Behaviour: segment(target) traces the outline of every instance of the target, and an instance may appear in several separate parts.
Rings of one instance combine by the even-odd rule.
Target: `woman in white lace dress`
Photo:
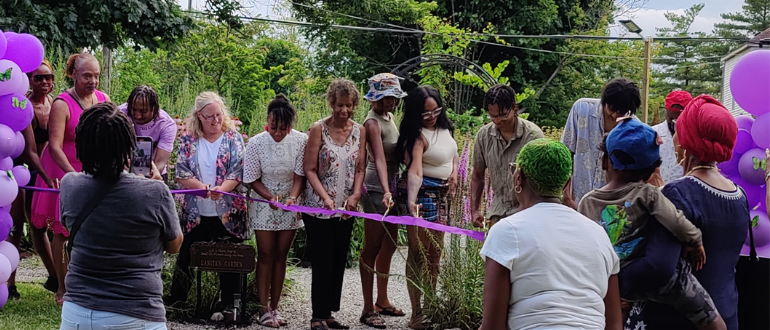
[[[297,112],[282,93],[268,104],[267,131],[252,137],[246,147],[244,161],[244,181],[254,190],[252,197],[265,199],[287,205],[296,204],[303,187],[303,157],[308,138],[307,134],[291,129]],[[287,212],[265,203],[253,202],[249,210],[251,227],[255,232],[258,253],[257,270],[257,278],[259,301],[261,308],[259,322],[263,326],[275,328],[286,324],[286,320],[279,315],[277,311],[287,267],[287,257],[297,229],[303,227],[303,223],[294,212]]]

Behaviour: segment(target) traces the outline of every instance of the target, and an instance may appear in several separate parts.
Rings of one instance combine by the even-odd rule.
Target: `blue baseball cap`
[[[660,147],[661,141],[656,131],[651,127],[634,118],[627,118],[622,121],[611,131],[607,137],[606,145],[610,160],[614,168],[618,170],[637,170],[649,168],[660,159]],[[620,150],[631,158],[622,157],[625,161],[621,161],[615,153]]]

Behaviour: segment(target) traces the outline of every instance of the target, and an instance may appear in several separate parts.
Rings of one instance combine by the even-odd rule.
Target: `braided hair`
[[[275,124],[275,126],[283,125],[290,126],[293,124],[296,118],[296,111],[288,99],[283,93],[279,93],[268,105],[267,114],[269,118],[272,114],[272,118],[273,122],[267,124]]]
[[[82,169],[85,173],[90,174],[96,179],[117,181],[124,170],[130,166],[134,151],[136,147],[136,137],[132,123],[128,116],[112,102],[98,103],[82,114],[77,125],[75,138],[77,159],[82,162]]]
[[[133,89],[128,98],[127,105],[127,113],[130,118],[134,118],[133,113],[134,103],[140,100],[140,99],[145,101],[152,111],[153,115],[152,117],[152,121],[156,120],[159,115],[159,98],[157,93],[151,86],[145,85],[139,85]]]
[[[572,174],[572,157],[569,149],[563,144],[556,140],[545,138],[540,138],[527,143],[520,152],[517,158],[517,165],[521,170],[524,177],[534,193],[541,197],[561,197],[563,189]]]
[[[607,106],[611,111],[622,115],[629,114],[634,115],[641,105],[641,99],[639,87],[633,82],[624,78],[616,78],[607,83],[604,87],[601,94],[601,102],[602,106]]]
[[[490,88],[485,95],[484,98],[483,108],[488,111],[488,107],[491,105],[497,104],[501,114],[511,110],[515,110],[516,105],[516,92],[512,87],[502,84],[497,84]]]

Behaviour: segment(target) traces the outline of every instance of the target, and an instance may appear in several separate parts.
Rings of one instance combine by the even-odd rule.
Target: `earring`
[[[522,188],[520,186],[516,186],[514,189],[514,191],[516,194],[520,194],[522,192]]]

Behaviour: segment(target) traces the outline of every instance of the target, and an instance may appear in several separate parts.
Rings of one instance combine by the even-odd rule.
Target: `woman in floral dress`
[[[304,175],[303,168],[303,155],[308,138],[307,134],[291,129],[296,116],[296,111],[283,94],[279,94],[268,106],[267,115],[267,130],[251,138],[246,148],[244,160],[244,180],[254,191],[251,196],[289,205],[296,203],[302,191]],[[255,233],[258,253],[257,268],[257,280],[259,299],[261,308],[259,322],[263,326],[274,328],[287,324],[277,312],[286,272],[288,254],[295,236],[296,230],[303,227],[303,223],[294,212],[286,212],[268,204],[257,202],[250,204],[249,214],[251,228]]]
[[[315,123],[310,129],[308,143],[304,157],[304,171],[307,179],[306,206],[333,210],[345,209],[354,211],[361,196],[366,164],[366,129],[352,120],[354,112],[360,101],[360,92],[353,82],[343,79],[332,81],[327,91],[327,101],[333,110],[332,115]],[[338,215],[303,214],[307,237],[307,249],[310,253],[312,269],[311,299],[313,312],[311,322],[311,330],[340,329],[350,328],[332,318],[332,312],[339,311],[344,274],[353,226],[353,219]]]
[[[203,92],[196,99],[193,109],[185,121],[185,132],[181,135],[175,175],[177,182],[185,189],[206,189],[210,191],[205,198],[185,194],[181,202],[182,210],[180,216],[181,227],[185,237],[177,261],[177,266],[171,289],[171,295],[167,301],[168,306],[186,299],[191,285],[190,258],[190,248],[193,243],[205,241],[226,241],[238,243],[249,238],[246,204],[244,199],[223,195],[218,192],[233,192],[242,178],[244,145],[242,136],[238,133],[222,98],[214,92]],[[238,275],[233,273],[219,273],[222,305],[228,306],[233,304],[233,294],[237,291],[239,284]]]

